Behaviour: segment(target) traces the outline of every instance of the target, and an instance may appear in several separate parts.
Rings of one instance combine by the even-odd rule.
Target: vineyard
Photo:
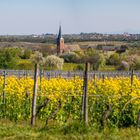
[[[140,79],[134,74],[133,77],[126,77],[122,76],[108,77],[100,78],[95,76],[89,79],[87,87],[88,97],[88,124],[91,126],[106,127],[104,126],[113,127],[119,127],[139,126],[140,116],[140,105]],[[37,103],[36,113],[37,121],[41,122],[45,125],[49,125],[50,123],[55,122],[62,125],[67,122],[78,121],[83,121],[83,99],[84,81],[82,77],[76,76],[72,78],[64,78],[60,76],[52,78],[42,77],[38,77]],[[0,118],[4,118],[9,119],[13,121],[31,120],[31,110],[33,94],[34,80],[31,76],[21,77],[16,76],[12,75],[6,76],[0,76]]]

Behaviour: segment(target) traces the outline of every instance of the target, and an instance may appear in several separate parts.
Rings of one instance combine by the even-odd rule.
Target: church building
[[[64,51],[65,48],[64,45],[65,47],[64,42],[64,38],[62,37],[61,30],[61,25],[59,28],[59,32],[57,38],[57,55],[61,55]]]

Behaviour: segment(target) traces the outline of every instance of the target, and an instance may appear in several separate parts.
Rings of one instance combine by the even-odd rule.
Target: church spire
[[[64,51],[64,39],[62,37],[61,28],[61,24],[59,27],[59,32],[57,38],[57,55],[59,55],[63,53]]]
[[[61,38],[62,37],[61,32],[61,26],[60,24],[59,29],[58,38]]]

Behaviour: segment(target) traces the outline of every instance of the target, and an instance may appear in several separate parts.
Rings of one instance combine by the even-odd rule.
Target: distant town
[[[140,34],[130,34],[126,32],[122,34],[110,34],[94,33],[88,33],[72,34],[63,34],[63,38],[64,38],[66,43],[76,42],[83,41],[140,41]],[[24,35],[2,35],[0,36],[0,40],[1,42],[6,41],[14,42],[19,41],[29,42],[46,43],[54,43],[56,42],[57,34],[45,33],[47,34],[36,35],[38,34]]]

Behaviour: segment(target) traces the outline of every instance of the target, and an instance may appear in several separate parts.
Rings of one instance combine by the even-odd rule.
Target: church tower
[[[57,38],[57,55],[61,55],[64,51],[64,39],[61,34],[61,25],[59,28],[59,32]]]

